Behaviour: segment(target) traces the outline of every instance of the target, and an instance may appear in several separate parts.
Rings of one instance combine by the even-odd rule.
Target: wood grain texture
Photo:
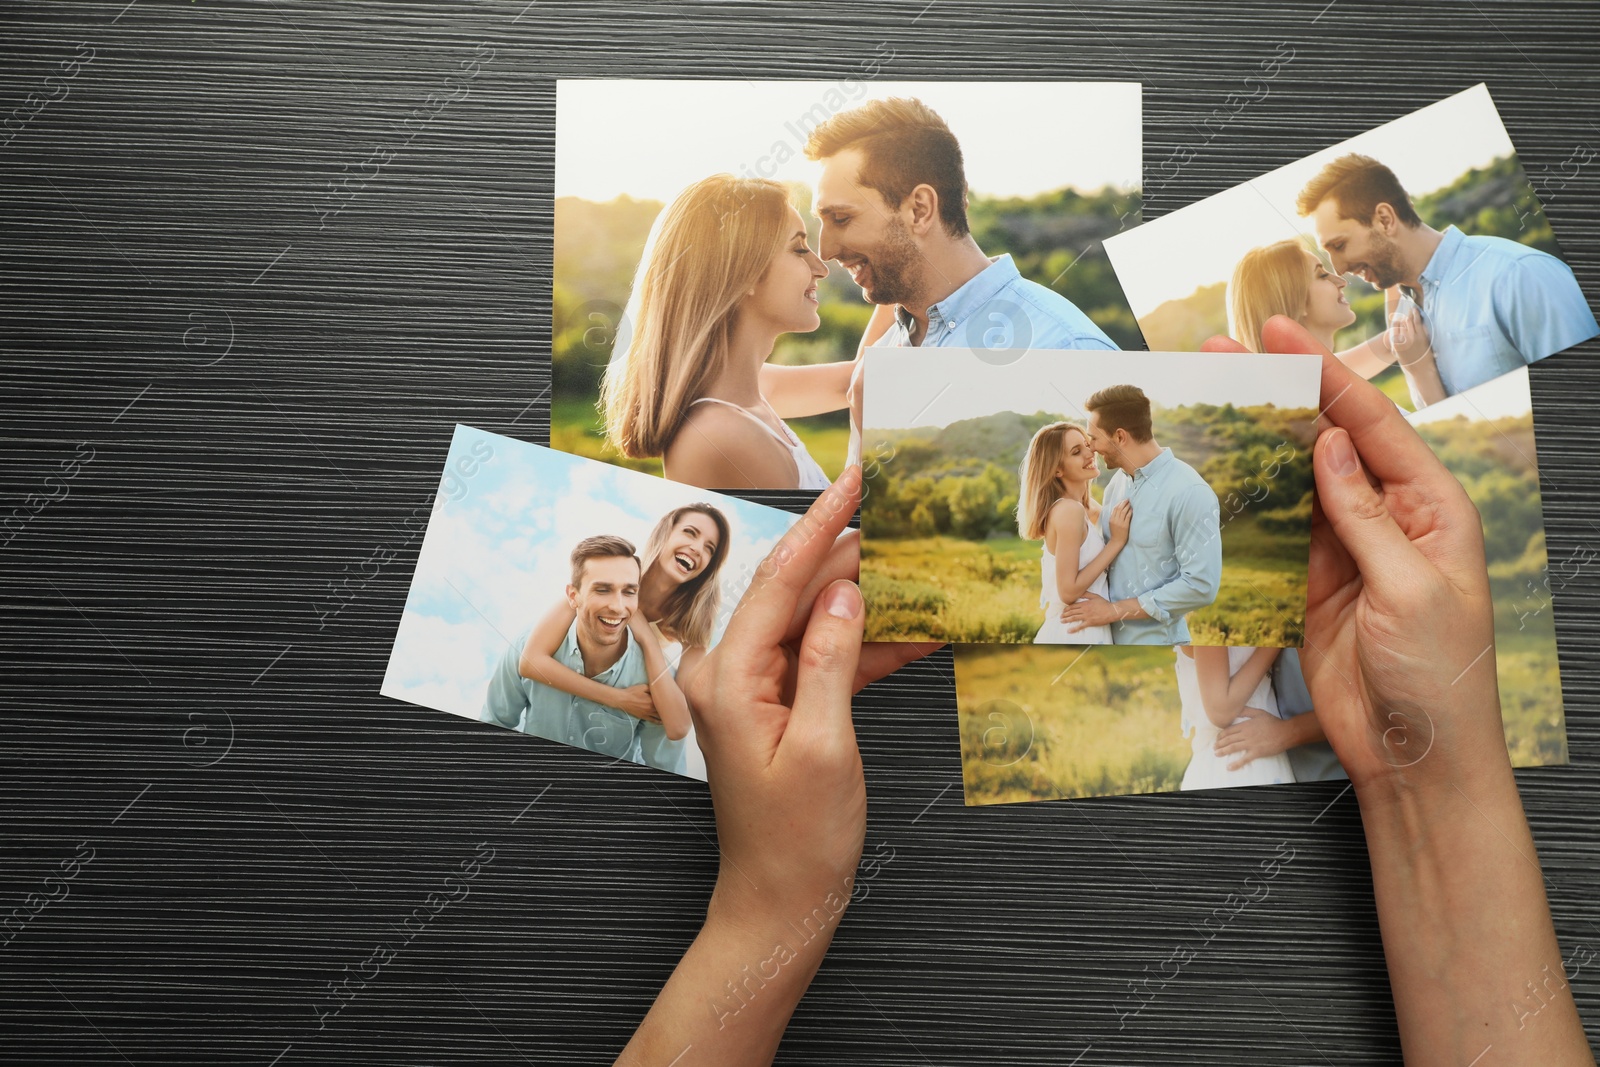
[[[703,786],[380,698],[377,693],[419,544],[405,522],[433,493],[455,421],[541,442],[547,435],[554,80],[566,76],[839,78],[890,43],[889,79],[1135,79],[1144,82],[1146,208],[1152,218],[1486,79],[1530,175],[1549,177],[1545,209],[1587,293],[1600,293],[1600,191],[1595,164],[1561,175],[1575,148],[1600,146],[1599,11],[1592,3],[1132,3],[623,4],[13,0],[0,9],[0,110],[52,96],[0,149],[5,516],[33,493],[56,497],[0,547],[5,846],[0,915],[37,893],[54,899],[0,948],[0,1061],[19,1064],[608,1063],[695,931],[716,866],[710,806]],[[872,803],[867,847],[894,851],[848,918],[778,1057],[790,1064],[1394,1063],[1398,1049],[1356,806],[1335,784],[965,810],[948,650],[868,690],[856,710]],[[1597,575],[1587,567],[1555,598],[1572,766],[1519,772],[1564,949],[1597,948]],[[1590,343],[1532,368],[1552,569],[1600,539],[1600,438],[1593,429],[1600,346]],[[1129,990],[1285,841],[1297,857],[1150,1005],[1122,1026]],[[1213,136],[1199,125],[1281,43],[1295,52],[1269,92]],[[493,56],[433,121],[407,129],[407,116],[484,48]],[[395,950],[337,1015],[328,985],[356,975],[381,945]],[[426,904],[483,844],[494,854],[437,915]],[[1592,1036],[1600,1032],[1600,987],[1591,964],[1572,983]],[[378,149],[394,152],[348,203],[328,192]],[[353,599],[330,617],[327,584],[352,576]],[[71,80],[46,84],[84,44],[93,51]],[[69,882],[44,880],[84,854]]]

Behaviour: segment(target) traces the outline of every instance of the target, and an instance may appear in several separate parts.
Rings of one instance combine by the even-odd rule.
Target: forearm
[[[650,696],[661,722],[670,740],[680,740],[688,734],[691,723],[687,702],[666,660],[665,656],[653,635],[648,633],[638,641],[645,661]]]
[[[1395,356],[1384,340],[1386,333],[1381,333],[1377,336],[1336,354],[1337,358],[1354,373],[1365,379],[1370,379],[1396,361]]]
[[[1357,789],[1372,867],[1375,896],[1406,1064],[1471,1064],[1492,1045],[1497,1061],[1552,1065],[1593,1064],[1565,973],[1544,891],[1542,873],[1504,749],[1443,775],[1429,767],[1427,784],[1411,785],[1405,777]]]
[[[759,388],[778,416],[784,419],[805,417],[845,408],[847,404],[847,391],[854,364],[850,359],[805,366],[784,366],[764,364],[759,371]]]
[[[1058,594],[1063,604],[1071,604],[1084,595],[1095,581],[1106,571],[1121,549],[1121,545],[1107,544],[1088,564],[1069,577],[1058,571]]]
[[[722,911],[714,895],[705,926],[680,961],[616,1064],[643,1067],[770,1063],[796,1006],[817,972],[837,924],[837,916],[820,927],[796,925],[778,916],[756,920]]]
[[[1181,574],[1178,578],[1132,599],[1139,607],[1142,618],[1151,618],[1165,621],[1173,618],[1186,616],[1194,611],[1210,606],[1215,601],[1217,582],[1201,582],[1186,574]]]
[[[579,672],[560,663],[551,656],[540,654],[524,654],[519,664],[519,670],[523,677],[577,697],[610,707],[616,699],[614,688],[586,677]]]
[[[1402,364],[1402,371],[1414,395],[1423,407],[1444,400],[1447,394],[1436,364],[1432,358],[1415,361],[1411,365]]]

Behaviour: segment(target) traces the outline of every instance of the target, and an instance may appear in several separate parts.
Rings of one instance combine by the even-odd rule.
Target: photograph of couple
[[[865,440],[870,458],[862,516],[862,583],[869,640],[983,643],[1297,646],[1302,639],[1310,520],[1310,444],[1321,366],[1313,357],[1249,354],[1100,353],[1029,350],[997,362],[992,351],[948,349],[929,354],[870,348],[866,355]]]
[[[974,805],[1322,780],[1344,776],[1322,734],[1301,670],[1301,659],[1317,654],[1314,648],[1062,648],[990,645],[955,648],[955,671],[966,803]],[[1506,742],[1514,767],[1548,766],[1568,763],[1551,595],[1584,564],[1581,557],[1552,569],[1546,551],[1530,394],[1524,367],[1407,417],[1461,484],[1480,512],[1494,608],[1495,656]]]
[[[820,490],[860,453],[861,353],[867,346],[1116,349],[1140,346],[1139,334],[1099,243],[1140,220],[1140,92],[1137,83],[884,83],[862,77],[831,82],[558,81],[551,446],[706,488]],[[1042,111],[1058,117],[1055,136],[1041,141],[1028,115]]]
[[[1485,86],[1481,85],[1105,242],[1146,340],[1153,349],[1196,351],[1212,336],[1227,335],[1253,351],[1262,351],[1261,328],[1274,314],[1293,317],[1358,374],[1376,383],[1405,410],[1419,410],[1597,336],[1600,328],[1560,249]]]
[[[762,559],[796,519],[785,513],[458,425],[385,677],[382,694],[626,761],[704,780],[705,770],[680,682],[699,667]]]

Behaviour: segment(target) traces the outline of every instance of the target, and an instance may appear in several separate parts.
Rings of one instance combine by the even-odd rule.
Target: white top
[[[739,412],[758,424],[788,450],[797,468],[798,483],[795,488],[803,490],[825,490],[831,485],[831,481],[796,435],[780,420],[783,430],[782,434],[744,407],[718,398],[703,397],[692,401],[691,405],[708,402],[722,405]]]
[[[1204,712],[1194,658],[1175,648],[1177,682],[1181,708],[1181,726],[1183,734],[1191,737],[1192,756],[1179,788],[1184,790],[1267,784],[1282,784],[1296,781],[1287,753],[1259,757],[1234,772],[1227,767],[1238,756],[1217,757],[1213,749],[1220,730]],[[1246,707],[1257,708],[1281,718],[1268,671],[1245,702]],[[1228,647],[1229,677],[1240,670],[1257,649],[1249,647]]]
[[[1040,606],[1046,611],[1045,621],[1035,637],[1034,644],[1113,644],[1110,626],[1085,627],[1073,632],[1059,618],[1065,606],[1060,600],[1057,588],[1055,558],[1046,544],[1042,549]],[[1084,539],[1079,549],[1078,564],[1080,571],[1097,557],[1106,544],[1096,522],[1090,521],[1086,515]],[[1109,588],[1106,573],[1102,572],[1085,591],[1109,600]]]
[[[1055,571],[1055,557],[1046,544],[1043,549],[1041,563],[1041,607],[1054,608],[1058,614],[1064,606],[1059,599]],[[1106,541],[1100,532],[1097,523],[1086,518],[1085,536],[1079,550],[1078,563],[1080,571],[1094,560],[1105,547]],[[1091,584],[1086,592],[1110,600],[1107,573],[1103,571]]]

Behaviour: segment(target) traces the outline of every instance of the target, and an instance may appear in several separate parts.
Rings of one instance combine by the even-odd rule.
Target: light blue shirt
[[[523,677],[518,670],[521,653],[529,635],[525,632],[519,640],[506,648],[490,679],[480,720],[606,755],[682,774],[686,766],[685,741],[671,741],[662,726],[646,722],[621,711]],[[649,682],[643,655],[631,633],[625,633],[626,648],[616,662],[591,679],[619,690]],[[577,641],[577,624],[575,620],[553,658],[581,674],[585,673],[582,654]]]
[[[920,347],[968,347],[976,349],[1015,350],[1018,356],[1025,349],[1118,350],[1117,345],[1074,304],[1049,288],[1021,277],[1009,253],[991,258],[989,265],[943,300],[928,307],[928,326]],[[914,347],[910,336],[915,319],[903,306],[895,307],[895,320],[873,347]],[[852,424],[846,464],[859,463],[861,458],[861,428]]]
[[[1446,394],[1454,395],[1600,334],[1600,328],[1570,268],[1555,256],[1501,237],[1466,235],[1451,225],[1420,276],[1422,289],[1420,307]]]
[[[1191,466],[1175,457],[1170,448],[1162,448],[1161,453],[1129,476],[1119,469],[1106,486],[1100,520],[1101,534],[1109,539],[1111,513],[1120,500],[1131,499],[1132,519],[1128,542],[1109,567],[1108,584],[1112,601],[1135,597],[1150,618],[1112,622],[1112,636],[1114,644],[1188,645],[1190,637],[1184,616],[1213,603],[1218,593],[1222,567],[1219,502],[1215,492]]]
[[[1117,345],[1074,304],[1047,287],[1021,277],[1009,253],[1002,255],[947,297],[928,308],[928,326],[921,347],[968,347],[982,349],[1016,349],[1117,350]],[[875,347],[910,347],[914,318],[904,307],[896,307],[895,320]]]

